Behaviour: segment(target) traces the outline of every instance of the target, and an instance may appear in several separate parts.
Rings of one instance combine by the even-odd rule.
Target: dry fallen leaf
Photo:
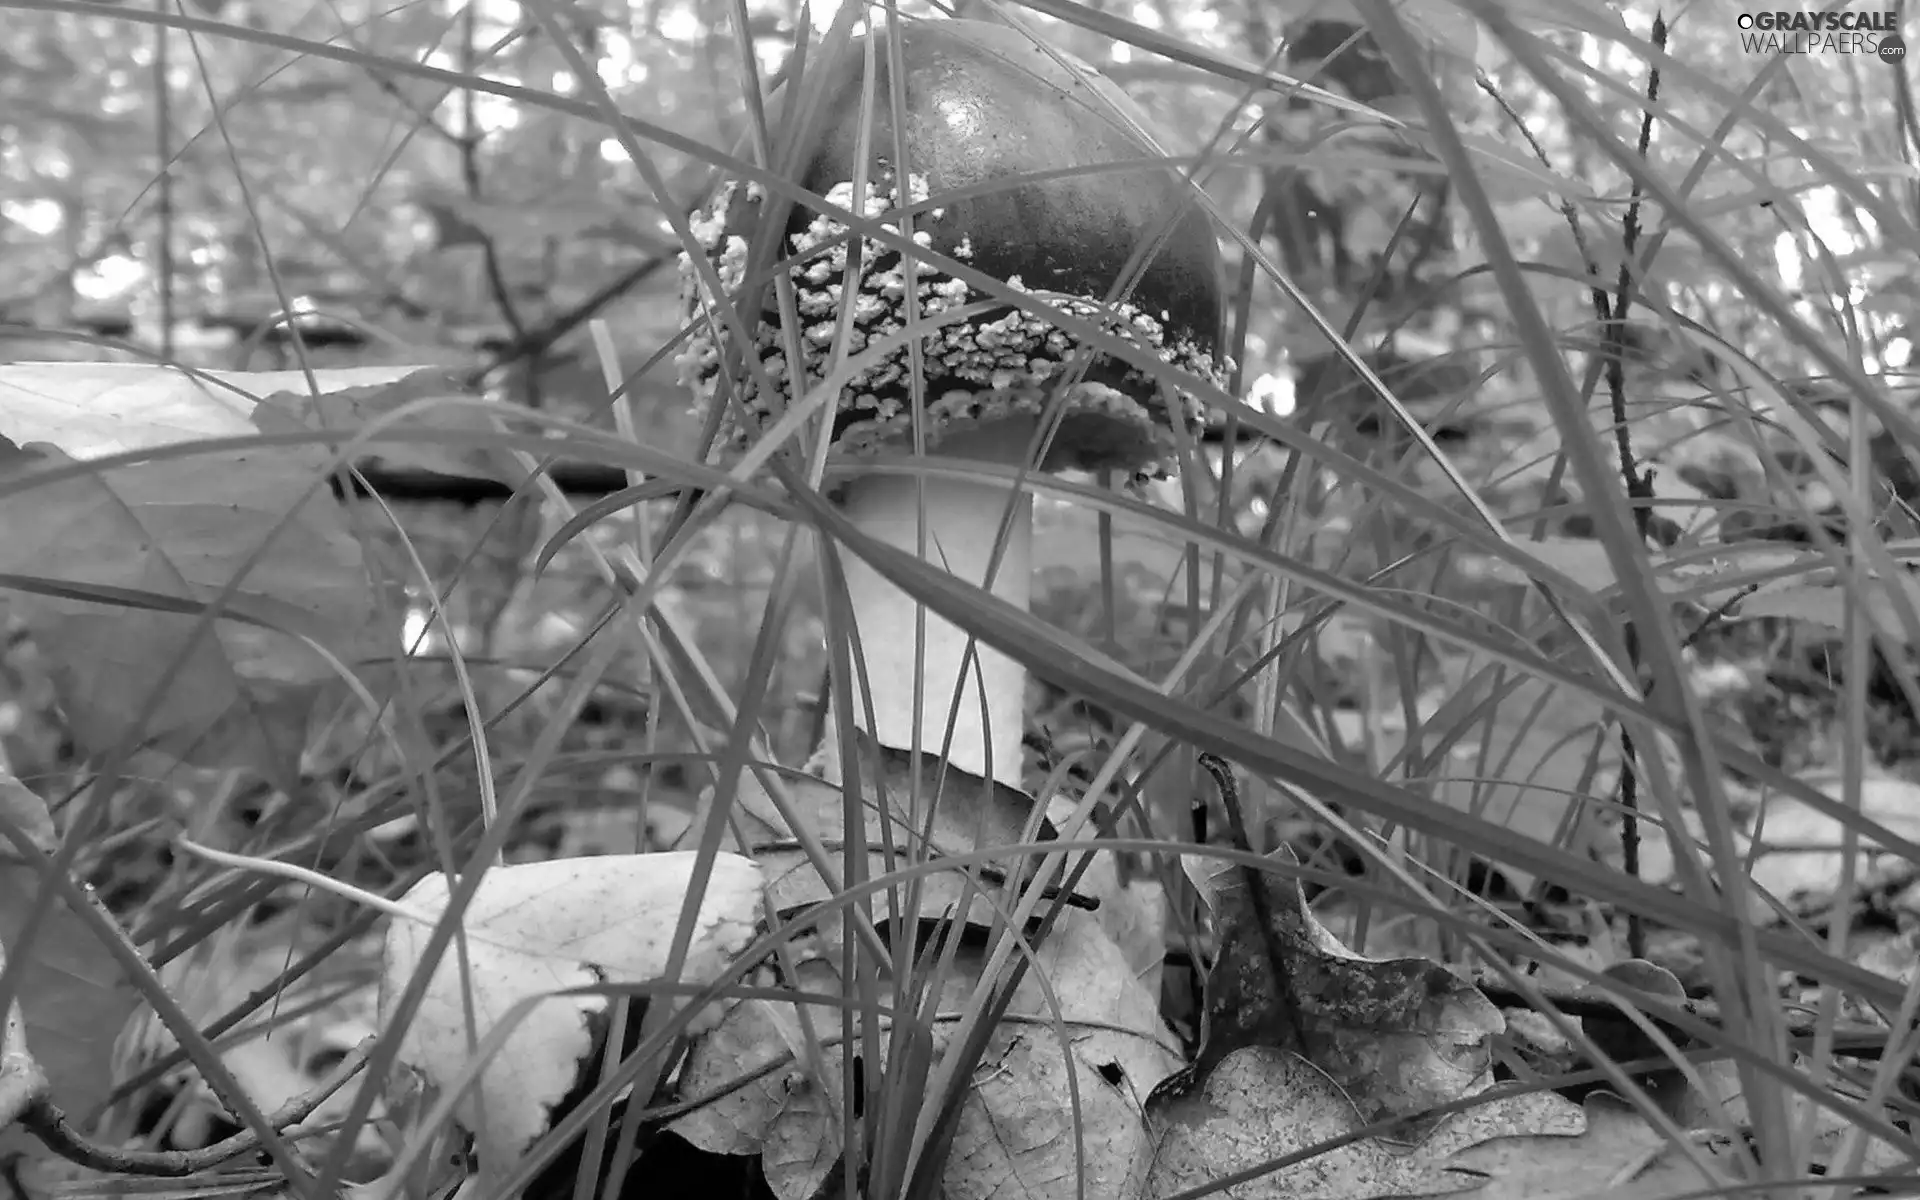
[[[1039,944],[1001,1024],[990,1033],[959,1112],[943,1183],[948,1200],[1016,1194],[1034,1197],[1137,1197],[1145,1179],[1150,1143],[1143,1115],[1144,1096],[1182,1063],[1158,1010],[1158,991],[1143,984],[1139,932],[1154,925],[1151,911],[1104,909],[1122,890],[1109,872],[1092,876],[1100,895],[1080,889]],[[1028,794],[925,759],[916,778],[908,755],[863,741],[864,819],[871,875],[988,846],[1054,836]],[[821,1070],[769,1075],[704,1105],[669,1128],[709,1153],[760,1153],[769,1182],[781,1200],[808,1197],[839,1150],[819,1112],[840,1113],[841,1013],[823,1006],[810,1014],[812,1027],[833,1043],[821,1049]],[[1016,901],[999,870],[971,877],[946,871],[923,878],[916,890],[874,896],[876,919],[911,897],[920,929],[967,930],[929,1021],[913,1035],[930,1061],[911,1064],[900,1095],[925,1097],[920,1083],[950,1050],[951,1015],[969,1010],[986,961],[978,941]],[[787,917],[835,891],[794,846],[793,825],[805,826],[831,851],[843,850],[844,797],[840,782],[792,773],[783,780],[791,808],[783,813],[753,779],[742,777],[732,814],[743,843],[763,867],[774,912]],[[800,1014],[791,1004],[741,1004],[694,1049],[680,1083],[683,1096],[703,1096],[783,1056],[807,1063]],[[839,927],[822,928],[822,956],[802,972],[801,990],[839,995]],[[1132,959],[1101,923],[1104,916],[1135,945]],[[862,1063],[869,1077],[889,1064]],[[1061,1006],[1057,1015],[1047,1001],[1048,988]],[[808,970],[827,974],[809,983]]]
[[[1148,994],[1160,996],[1166,951],[1168,902],[1160,882],[1150,878],[1122,879],[1118,856],[1106,850],[1092,854],[1075,891],[1098,901],[1095,917],[1117,946]],[[1056,797],[1048,807],[1049,820],[1057,827],[1063,827],[1077,805],[1068,797]],[[1075,840],[1083,840],[1093,834],[1091,823]]]
[[[1154,1116],[1160,1139],[1146,1196],[1164,1198],[1352,1133],[1367,1124],[1346,1095],[1325,1074],[1293,1052],[1252,1044],[1225,1055],[1193,1090],[1155,1097]],[[1459,1150],[1498,1138],[1528,1137],[1541,1141],[1579,1135],[1585,1126],[1579,1108],[1550,1093],[1503,1100],[1443,1118],[1417,1145],[1397,1146],[1381,1138],[1362,1138],[1228,1188],[1219,1194],[1239,1200],[1381,1200],[1388,1197],[1445,1195],[1478,1187],[1487,1176],[1472,1166],[1454,1161]]]
[[[1735,1062],[1723,1058],[1694,1062],[1691,1077],[1674,1067],[1644,1074],[1635,1080],[1646,1101],[1703,1145],[1720,1138],[1717,1172],[1730,1169],[1731,1155],[1724,1153],[1725,1135],[1733,1131],[1751,1132],[1753,1124]],[[1813,1162],[1834,1174],[1844,1138],[1851,1133],[1862,1144],[1858,1168],[1871,1173],[1910,1172],[1920,1149],[1911,1137],[1895,1142],[1870,1133],[1839,1112],[1796,1091],[1786,1095],[1787,1112],[1794,1129],[1813,1132]],[[1603,1016],[1590,1013],[1576,1019],[1596,1048],[1615,1063],[1663,1058],[1665,1049],[1627,1016]],[[1605,1122],[1594,1125],[1593,1148],[1578,1152],[1604,1158],[1608,1139],[1631,1141],[1643,1147],[1665,1147],[1662,1137],[1618,1098],[1602,1090],[1588,1097],[1589,1114],[1603,1101],[1607,1103]],[[1532,1068],[1548,1073],[1583,1069],[1593,1062],[1562,1039],[1557,1047],[1542,1044],[1555,1036],[1530,1012],[1520,1014],[1516,1032],[1534,1043],[1516,1047]],[[1544,1196],[1606,1195],[1661,1196],[1698,1190],[1701,1174],[1677,1154],[1669,1157],[1680,1178],[1651,1171],[1635,1175],[1631,1190],[1589,1191],[1587,1181],[1562,1182],[1574,1191],[1543,1191]],[[1601,974],[1676,1007],[1687,1002],[1684,987],[1670,971],[1646,960],[1628,959],[1608,965]],[[1682,1049],[1696,1048],[1693,1040],[1674,1034]],[[1548,1147],[1545,1153],[1565,1157],[1576,1152]],[[1610,998],[1598,987],[1585,990],[1592,998]],[[1495,1191],[1498,1196],[1534,1195],[1526,1191]]]
[[[1142,989],[1120,951],[1090,914],[1068,909],[1041,945],[1003,1020],[988,1039],[961,1110],[942,1185],[949,1200],[979,1200],[1002,1195],[1077,1197],[1084,1160],[1086,1196],[1139,1196],[1151,1148],[1141,1102],[1181,1062],[1158,1017],[1157,1000]],[[727,1153],[761,1152],[769,1180],[782,1200],[796,1200],[830,1160],[796,1135],[809,1129],[824,1139],[832,1125],[812,1115],[821,1107],[838,1114],[842,1056],[838,1043],[823,1048],[825,1086],[795,1068],[767,1076],[683,1117],[669,1128],[703,1149]],[[748,1003],[736,1006],[713,1034],[696,1046],[683,1077],[683,1092],[702,1096],[792,1050],[798,1059],[799,1017],[792,1006]],[[962,949],[937,1007],[941,1015],[961,1012],[984,964],[979,950]],[[936,1019],[926,1033],[936,1063],[949,1049],[954,1022]],[[811,1012],[814,1029],[838,1039],[840,1014],[821,1006]],[[837,979],[816,980],[802,972],[802,991],[838,992]],[[1039,980],[1044,979],[1060,1006],[1059,1027]],[[837,950],[807,966],[829,973]],[[1077,1090],[1081,1120],[1077,1139],[1073,1101]],[[925,1094],[909,1082],[902,1095]],[[805,1159],[805,1171],[786,1165]]]
[[[777,1197],[810,1198],[816,1196],[843,1152],[839,1137],[842,1112],[833,1094],[806,1085],[803,1079],[792,1088],[790,1096],[767,1130],[761,1164],[768,1184]]]
[[[1506,1026],[1497,1008],[1479,990],[1440,965],[1417,957],[1375,961],[1353,954],[1313,917],[1297,881],[1230,865],[1200,881],[1217,923],[1221,946],[1206,983],[1201,1048],[1192,1066],[1161,1084],[1147,1104],[1160,1139],[1148,1195],[1170,1195],[1345,1134],[1387,1116],[1411,1116],[1480,1092],[1491,1084],[1491,1037]],[[1351,1200],[1394,1195],[1438,1195],[1476,1185],[1478,1177],[1447,1164],[1455,1150],[1488,1138],[1579,1133],[1579,1109],[1551,1093],[1539,1093],[1408,1126],[1406,1136],[1420,1141],[1421,1153],[1397,1151],[1378,1139],[1364,1139],[1238,1186],[1226,1194],[1250,1198],[1323,1196]]]
[[[1747,827],[1735,831],[1735,849],[1751,862],[1751,882],[1797,913],[1815,912],[1828,905],[1843,874],[1845,824],[1791,796],[1770,791],[1754,800]],[[1861,781],[1860,814],[1897,837],[1920,842],[1920,784],[1891,776],[1869,776]],[[1853,868],[1857,888],[1871,889],[1909,878],[1914,865],[1896,849],[1882,846],[1864,835],[1857,840]],[[1671,884],[1678,877],[1668,839],[1657,835],[1642,839],[1641,878],[1656,884]],[[1749,893],[1749,919],[1763,925],[1781,921],[1780,911],[1759,894]],[[1806,775],[1801,780],[1837,800],[1844,800],[1843,781],[1829,772]],[[1698,815],[1689,810],[1683,814],[1686,838],[1704,851],[1705,833]]]
[[[1353,953],[1315,919],[1296,880],[1259,872],[1261,892],[1256,895],[1243,868],[1222,866],[1206,883],[1221,946],[1207,979],[1201,1048],[1190,1073],[1195,1081],[1234,1050],[1254,1045],[1294,1050],[1305,1055],[1347,1093],[1368,1119],[1416,1112],[1455,1100],[1485,1085],[1491,1060],[1491,1036],[1505,1029],[1499,1010],[1475,987],[1441,965],[1420,958],[1368,959]],[[1283,847],[1279,854],[1292,863],[1292,852]]]
[[[676,852],[526,863],[489,869],[463,916],[471,975],[463,988],[457,943],[440,957],[422,1003],[402,1041],[401,1058],[439,1088],[453,1086],[471,1062],[466,1000],[470,994],[477,1043],[518,1003],[545,996],[509,1035],[454,1111],[474,1137],[482,1195],[549,1126],[553,1106],[571,1091],[594,1047],[593,1019],[603,1019],[609,1000],[595,995],[551,996],[555,991],[604,983],[646,983],[661,978],[690,887],[694,852]],[[754,935],[761,904],[761,875],[751,859],[719,854],[701,904],[681,982],[708,983],[727,967]],[[397,919],[388,930],[380,1000],[381,1022],[390,1025],[397,1000],[417,968],[432,929]],[[450,888],[446,876],[430,875],[402,900],[410,908],[430,915],[444,912]]]
[[[1789,1122],[1800,1136],[1812,1135],[1811,1162],[1829,1173],[1836,1173],[1835,1156],[1843,1152],[1849,1134],[1858,1143],[1858,1160],[1844,1165],[1847,1173],[1879,1173],[1911,1176],[1920,1157],[1920,1143],[1910,1136],[1893,1141],[1877,1135],[1831,1107],[1799,1092],[1790,1092],[1783,1098]],[[1682,1127],[1703,1133],[1727,1130],[1750,1132],[1756,1127],[1738,1072],[1731,1060],[1700,1064],[1701,1088],[1687,1088],[1685,1107],[1662,1104]],[[1901,1123],[1898,1112],[1883,1108],[1877,1114],[1897,1130]],[[1795,1064],[1803,1069],[1809,1064],[1803,1056]]]
[[[1760,845],[1756,848],[1750,877],[1756,884],[1803,913],[1828,903],[1846,868],[1843,823],[1787,795],[1770,794],[1755,822]],[[1898,837],[1920,841],[1920,784],[1886,776],[1861,780],[1860,813]],[[1912,864],[1898,854],[1881,848],[1869,838],[1859,838],[1853,869],[1857,886],[1873,887],[1874,883],[1912,869]],[[1838,778],[1816,776],[1805,780],[1838,801],[1844,797]],[[1770,907],[1755,909],[1755,917],[1770,923],[1780,918]]]
[[[718,1154],[741,1155],[761,1153],[767,1143],[768,1133],[796,1089],[818,1086],[802,1070],[808,1049],[795,1006],[756,997],[734,1006],[723,1019],[694,1046],[679,1081],[679,1093],[683,1099],[713,1098],[667,1126],[699,1149]],[[826,963],[817,959],[799,964],[792,985],[796,991],[831,995],[840,988],[837,973]],[[811,1011],[818,1037],[838,1037],[840,1016],[821,1008]],[[731,1084],[771,1066],[772,1070],[737,1088]],[[838,1088],[837,1071],[829,1071],[825,1085],[830,1091]]]
[[[1597,1093],[1584,1106],[1586,1131],[1576,1137],[1508,1138],[1464,1149],[1450,1161],[1454,1167],[1482,1172],[1489,1178],[1485,1186],[1471,1192],[1471,1200],[1666,1200],[1732,1182],[1727,1159],[1703,1145],[1695,1147],[1706,1174],[1670,1145],[1643,1117],[1617,1098]]]
[[[974,1071],[974,1087],[964,1104],[943,1183],[949,1200],[978,1200],[1009,1195],[1046,1197],[1139,1196],[1144,1185],[1153,1148],[1143,1104],[1156,1086],[1182,1066],[1159,1016],[1158,999],[1138,984],[1124,955],[1091,914],[1070,910],[1063,912],[1036,957]],[[1058,1003],[1067,1044],[1064,1048],[1054,1013],[1037,980],[1045,979]],[[961,996],[950,992],[945,1010],[961,1008]],[[1077,1090],[1080,1121],[1076,1128],[1073,1101]]]

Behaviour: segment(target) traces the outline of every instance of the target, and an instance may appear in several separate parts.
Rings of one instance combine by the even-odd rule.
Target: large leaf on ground
[[[322,450],[261,447],[171,458],[40,481],[33,476],[77,464],[59,449],[45,445],[24,449],[0,441],[0,575],[13,576],[11,601],[48,657],[72,734],[85,751],[99,754],[134,739],[200,765],[248,765],[281,782],[295,777],[313,703],[337,675],[327,653],[346,662],[390,652],[391,642],[374,631],[375,603],[361,551],[329,493],[302,494],[325,464]],[[240,618],[217,621],[211,637],[197,634],[197,608],[214,600],[237,579],[224,611]]]
[[[1673,1200],[1737,1182],[1734,1158],[1722,1139],[1694,1136],[1691,1157],[1672,1145],[1640,1115],[1615,1097],[1596,1093],[1581,1109],[1566,1104],[1564,1125],[1540,1134],[1526,1128],[1539,1123],[1526,1111],[1516,1122],[1513,1099],[1451,1117],[1416,1145],[1365,1139],[1219,1192],[1232,1200],[1366,1200],[1370,1198],[1455,1195],[1467,1200]],[[1237,1052],[1209,1082],[1207,1094],[1240,1121],[1241,1139],[1165,1146],[1153,1195],[1166,1195],[1180,1177],[1201,1181],[1314,1145],[1359,1127],[1344,1097],[1298,1058],[1276,1063],[1277,1051],[1255,1048]],[[1195,1161],[1202,1150],[1214,1157]]]
[[[1483,1181],[1467,1193],[1469,1200],[1670,1200],[1733,1183],[1732,1157],[1725,1147],[1700,1138],[1692,1159],[1673,1146],[1638,1113],[1610,1094],[1597,1093],[1583,1106],[1584,1132],[1574,1137],[1525,1137],[1494,1140],[1459,1151],[1447,1164],[1457,1175],[1472,1171]]]
[[[374,626],[367,571],[335,503],[317,484],[334,456],[327,446],[249,448],[166,459],[53,482],[23,485],[0,498],[0,569],[33,594],[19,600],[37,640],[51,658],[73,733],[87,751],[102,751],[138,734],[149,744],[198,764],[252,766],[283,781],[291,777],[314,700],[335,678],[328,656],[347,662],[390,655],[397,639]],[[459,393],[441,372],[391,367],[316,372],[192,373],[138,363],[43,363],[0,365],[0,487],[44,467],[191,441],[311,428],[353,429],[423,398]],[[498,475],[487,455],[427,446],[382,447],[390,457],[443,472]],[[220,621],[212,641],[187,642],[197,619],[179,606],[204,604],[226,587],[257,552],[227,610],[242,619]],[[471,408],[427,407],[408,421],[466,428],[485,419]],[[158,688],[166,688],[157,716],[136,730],[138,712]]]
[[[1147,1196],[1170,1196],[1349,1135],[1366,1125],[1350,1098],[1319,1069],[1294,1052],[1255,1045],[1239,1048],[1218,1062],[1194,1089],[1155,1104],[1156,1128],[1162,1131]],[[1384,1138],[1361,1138],[1229,1187],[1219,1194],[1242,1200],[1383,1200],[1387,1197],[1434,1196],[1469,1190],[1485,1181],[1482,1172],[1453,1160],[1459,1151],[1498,1138],[1524,1137],[1539,1143],[1582,1134],[1585,1123],[1578,1107],[1547,1092],[1543,1097],[1506,1098],[1450,1116],[1427,1128],[1414,1144],[1396,1144]]]
[[[1417,958],[1373,960],[1352,953],[1315,919],[1296,880],[1233,866],[1196,879],[1218,922],[1221,948],[1206,981],[1201,1050],[1193,1064],[1158,1087],[1146,1106],[1160,1138],[1149,1195],[1171,1195],[1347,1134],[1384,1117],[1409,1117],[1483,1091],[1491,1084],[1491,1036],[1505,1027],[1498,1009],[1477,989],[1438,964]],[[1581,1132],[1578,1109],[1548,1092],[1411,1125],[1403,1133],[1425,1147],[1417,1156],[1394,1151],[1378,1140],[1364,1139],[1242,1185],[1228,1194],[1249,1197],[1365,1197],[1444,1194],[1476,1182],[1445,1165],[1452,1152],[1488,1138]]]
[[[276,432],[303,426],[316,429],[357,430],[410,406],[406,417],[392,422],[394,428],[404,429],[422,425],[477,431],[490,429],[489,414],[475,407],[465,388],[447,372],[420,370],[393,381],[312,393],[299,386],[266,395],[255,412],[255,421],[263,431]],[[370,448],[379,459],[456,477],[493,479],[517,487],[527,474],[506,451],[415,442],[379,442]],[[447,398],[465,399],[464,405],[439,405],[430,402]]]
[[[1454,1100],[1486,1085],[1491,1065],[1491,1037],[1506,1027],[1497,1007],[1472,985],[1441,965],[1416,957],[1376,960],[1352,953],[1311,914],[1297,879],[1229,865],[1198,881],[1214,912],[1221,946],[1207,978],[1201,1047],[1192,1071],[1195,1081],[1234,1050],[1258,1044],[1303,1053],[1350,1095],[1368,1119],[1418,1112]],[[1292,865],[1292,852],[1282,847],[1278,857]],[[1167,1090],[1181,1090],[1183,1081],[1172,1080]]]
[[[21,444],[46,441],[81,459],[204,439],[290,432],[300,428],[354,430],[409,403],[433,397],[464,395],[465,389],[443,371],[413,367],[375,367],[316,371],[310,380],[305,372],[188,372],[156,365],[123,363],[25,363],[0,366],[0,437]],[[479,450],[451,449],[420,443],[384,443],[376,449],[380,458],[443,473],[470,477],[507,478],[512,471],[504,460]],[[428,406],[406,419],[408,427],[484,428],[483,414],[469,406]]]
[[[603,995],[551,996],[555,991],[607,983],[648,983],[662,979],[692,880],[693,852],[669,852],[547,861],[491,868],[462,915],[470,973],[463,973],[458,946],[450,945],[436,963],[421,1006],[403,1035],[400,1057],[437,1087],[453,1087],[470,1068],[474,1046],[522,1002],[539,1001],[505,1037],[500,1052],[479,1068],[477,1085],[464,1093],[455,1113],[474,1137],[480,1180],[496,1184],[517,1158],[548,1128],[558,1106],[598,1061],[596,1040],[604,1040],[608,998]],[[745,857],[720,854],[696,912],[690,949],[679,980],[690,985],[711,982],[750,943],[760,920],[760,870]],[[432,929],[397,920],[387,932],[380,1001],[381,1023],[389,1026],[404,988],[419,969]],[[403,903],[424,915],[444,915],[450,893],[446,876],[435,874],[410,889]]]

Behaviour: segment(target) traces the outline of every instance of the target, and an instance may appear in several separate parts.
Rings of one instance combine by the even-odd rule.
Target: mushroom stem
[[[950,716],[955,727],[945,761],[962,770],[1018,788],[1021,782],[1026,671],[1019,663],[980,643],[968,660],[969,634],[929,610],[925,613],[924,656],[915,655],[918,603],[850,554],[843,559],[848,593],[871,697],[874,725],[867,731],[882,745],[908,751],[916,746],[915,715],[919,714],[918,746],[924,752],[941,755]],[[925,560],[1019,608],[1029,608],[1031,585],[1031,496],[1000,481],[872,475],[850,484],[842,501],[848,517],[863,533],[910,553],[920,553],[919,495],[925,495]],[[1024,460],[1034,428],[1033,420],[1013,420],[947,436],[933,453],[1015,465]],[[984,582],[1010,498],[1016,505],[1007,545],[990,584]],[[855,726],[868,728],[858,675],[851,682]],[[915,665],[923,667],[922,693],[915,704]]]

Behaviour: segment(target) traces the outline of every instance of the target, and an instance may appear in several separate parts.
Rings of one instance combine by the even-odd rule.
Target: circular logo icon
[[[1878,57],[1884,62],[1896,64],[1902,62],[1906,54],[1906,46],[1902,36],[1896,33],[1887,35],[1879,40],[1877,51]]]

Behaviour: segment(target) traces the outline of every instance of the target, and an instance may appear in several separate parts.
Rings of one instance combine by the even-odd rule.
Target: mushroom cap
[[[1223,288],[1219,249],[1209,222],[1176,168],[1139,161],[1159,156],[1114,110],[1147,128],[1145,115],[1113,84],[1070,56],[1082,79],[1017,30],[973,20],[910,23],[901,30],[907,194],[913,240],[1135,343],[1210,383],[1222,379]],[[1045,411],[1080,340],[921,261],[913,274],[924,320],[965,304],[991,304],[984,312],[929,327],[922,344],[927,446],[960,429]],[[807,362],[806,387],[823,380],[844,298],[850,240],[861,242],[849,354],[905,328],[906,272],[898,253],[872,240],[854,239],[834,214],[795,205],[785,230]],[[1065,389],[1064,414],[1043,467],[1159,473],[1172,458],[1173,437],[1160,383],[1121,360],[1099,355]],[[889,56],[879,44],[864,198],[856,210],[853,180],[862,130],[863,38],[850,48],[824,94],[825,134],[798,182],[833,205],[901,228]],[[857,455],[911,444],[910,357],[904,345],[853,377],[841,392],[833,433],[835,451]],[[741,286],[764,191],[727,184],[692,224],[728,293]],[[726,335],[699,314],[706,290],[683,257],[681,299],[694,331],[679,360],[681,376],[705,406],[716,398]],[[767,288],[753,347],[780,394],[763,396],[748,377],[735,388],[755,424],[778,418],[792,380],[773,290]],[[1124,299],[1108,302],[1138,246],[1164,233]],[[1183,425],[1196,434],[1205,410],[1183,391],[1175,396]],[[738,444],[756,432],[728,414],[722,435]],[[1134,166],[1035,179],[1033,175],[1118,162]]]

